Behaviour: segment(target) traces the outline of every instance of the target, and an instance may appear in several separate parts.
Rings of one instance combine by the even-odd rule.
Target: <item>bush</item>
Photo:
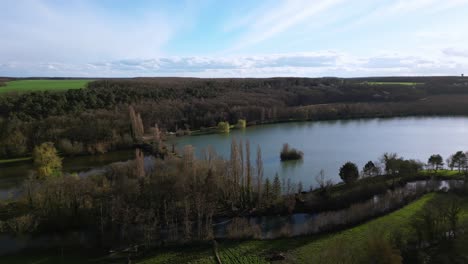
[[[219,122],[218,125],[218,130],[221,132],[225,133],[229,133],[230,131],[230,126],[229,122]]]
[[[288,144],[286,142],[284,145],[283,143],[283,148],[280,154],[281,161],[294,160],[298,160],[303,158],[303,152],[297,150],[293,148],[290,148]]]
[[[63,154],[67,155],[71,155],[71,156],[80,154],[84,153],[84,148],[83,143],[79,142],[71,142],[70,140],[66,139],[61,139],[58,144],[58,148]]]
[[[38,223],[34,217],[30,214],[26,214],[21,216],[10,219],[2,224],[0,231],[5,232],[12,232],[16,234],[21,234],[30,233],[36,230]]]
[[[246,128],[246,124],[247,124],[245,119],[239,119],[236,125],[237,128]]]

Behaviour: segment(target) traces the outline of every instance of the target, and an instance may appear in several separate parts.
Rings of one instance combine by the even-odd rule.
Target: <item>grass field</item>
[[[17,81],[11,81],[6,83],[6,86],[0,86],[0,93],[18,92],[41,91],[62,91],[72,89],[78,89],[85,88],[87,83],[92,80],[19,80]]]
[[[365,84],[374,85],[404,85],[409,86],[422,85],[425,83],[408,82],[365,82]]]

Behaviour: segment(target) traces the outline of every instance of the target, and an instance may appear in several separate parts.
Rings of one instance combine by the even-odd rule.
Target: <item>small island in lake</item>
[[[285,143],[283,146],[280,156],[281,161],[295,160],[299,160],[303,158],[303,152],[298,150],[294,148],[290,148],[289,145],[290,144]]]

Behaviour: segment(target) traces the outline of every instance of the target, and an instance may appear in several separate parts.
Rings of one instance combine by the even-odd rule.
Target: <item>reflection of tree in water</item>
[[[298,167],[302,166],[303,164],[303,159],[298,159],[300,160],[292,160],[281,162],[282,173],[283,172],[287,172],[293,170]]]
[[[281,162],[281,178],[284,182],[288,179],[292,181],[292,184],[298,184],[299,179],[295,178],[296,173],[295,172],[296,168],[300,168],[303,164],[303,160],[302,159],[300,160],[293,160]]]

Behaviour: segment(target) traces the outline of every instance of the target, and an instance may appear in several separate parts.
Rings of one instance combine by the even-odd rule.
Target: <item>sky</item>
[[[328,76],[345,77],[378,76],[438,75],[459,75],[468,72],[468,0],[255,0],[173,0],[169,1],[141,0],[16,0],[1,2],[0,29],[0,76],[24,77],[33,76],[62,77],[125,77],[148,76],[225,77],[272,77],[279,76],[316,77]]]

